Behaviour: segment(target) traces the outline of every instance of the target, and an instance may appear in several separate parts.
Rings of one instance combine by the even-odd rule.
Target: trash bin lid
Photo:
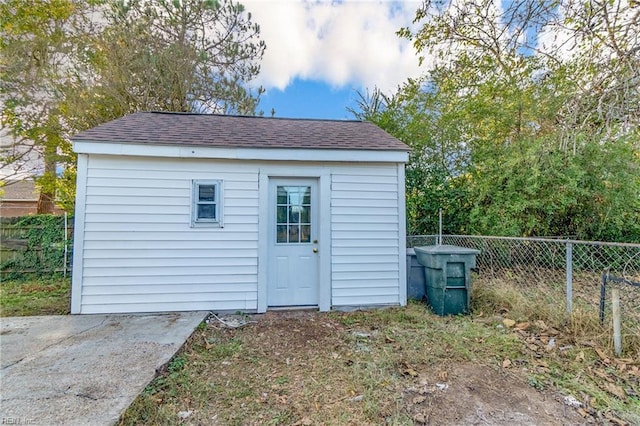
[[[481,252],[478,250],[465,247],[450,245],[436,245],[432,246],[413,247],[416,252],[421,252],[427,254],[440,254],[447,255],[445,254],[466,255],[476,255]]]

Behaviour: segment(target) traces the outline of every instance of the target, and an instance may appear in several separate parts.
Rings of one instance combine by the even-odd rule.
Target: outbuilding
[[[359,121],[291,119],[180,113],[147,112],[131,114],[73,136],[73,147],[78,157],[71,313],[115,313],[199,310],[261,312],[276,308],[309,307],[323,310],[406,304],[406,274],[404,166],[408,158],[408,147],[373,124]]]

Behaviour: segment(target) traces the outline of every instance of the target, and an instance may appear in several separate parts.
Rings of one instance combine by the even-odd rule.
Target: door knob
[[[315,246],[312,251],[314,252],[312,253],[317,253],[318,251],[318,250]]]

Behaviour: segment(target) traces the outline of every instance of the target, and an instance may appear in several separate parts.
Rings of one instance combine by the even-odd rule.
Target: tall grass
[[[599,317],[599,306],[592,283],[577,282],[574,286],[574,293],[578,294],[573,299],[572,314],[567,314],[565,284],[540,280],[523,284],[507,279],[475,277],[472,288],[472,309],[475,314],[499,315],[512,319],[517,322],[527,322],[543,321],[546,325],[562,332],[564,337],[570,339],[575,343],[588,343],[613,353],[613,332],[610,318],[601,324]],[[623,356],[640,359],[640,329],[632,316],[638,313],[626,312],[630,319],[626,324],[623,343]]]

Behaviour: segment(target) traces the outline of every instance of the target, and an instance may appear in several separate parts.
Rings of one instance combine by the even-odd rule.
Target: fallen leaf
[[[596,346],[595,345],[594,349],[603,362],[607,364],[610,363],[610,359],[609,358],[603,350]]]
[[[413,404],[419,404],[425,401],[426,399],[426,397],[422,396],[415,396],[417,397],[413,398]]]
[[[634,367],[633,365],[635,362],[633,359],[629,358],[624,358],[622,359],[614,359],[613,361],[616,365],[618,370],[622,372]]]
[[[611,382],[612,380],[610,376],[605,372],[601,370],[597,369],[593,370],[593,373],[599,377],[607,381],[607,382]]]
[[[604,414],[604,415],[606,419],[615,424],[621,426],[626,426],[629,424],[628,423],[612,415],[612,414],[608,412]]]
[[[288,401],[288,397],[285,395],[280,395],[276,396],[276,403],[279,404],[287,404]]]
[[[620,399],[625,401],[627,397],[626,393],[622,387],[614,384],[612,383],[604,382],[603,385],[606,391],[614,395]]]
[[[535,326],[542,330],[546,330],[548,327],[544,321],[542,320],[536,320],[534,323]]]
[[[418,376],[418,373],[412,368],[405,368],[402,373],[409,376],[414,377]]]
[[[440,380],[445,381],[448,379],[448,375],[447,371],[441,371],[439,374],[439,376]]]
[[[507,359],[505,359],[504,361],[503,359],[502,366],[504,368],[508,368],[512,366],[512,364],[511,360]]]
[[[530,327],[530,323],[528,322],[523,322],[516,324],[515,327],[518,330],[526,330]]]
[[[504,319],[503,319],[502,323],[505,327],[509,328],[513,327],[516,323],[515,321],[511,319],[506,318]]]
[[[581,362],[585,360],[585,356],[584,351],[580,351],[576,357],[575,360],[577,362]]]
[[[423,424],[426,423],[426,418],[423,414],[419,413],[413,416],[413,419],[415,422]]]

